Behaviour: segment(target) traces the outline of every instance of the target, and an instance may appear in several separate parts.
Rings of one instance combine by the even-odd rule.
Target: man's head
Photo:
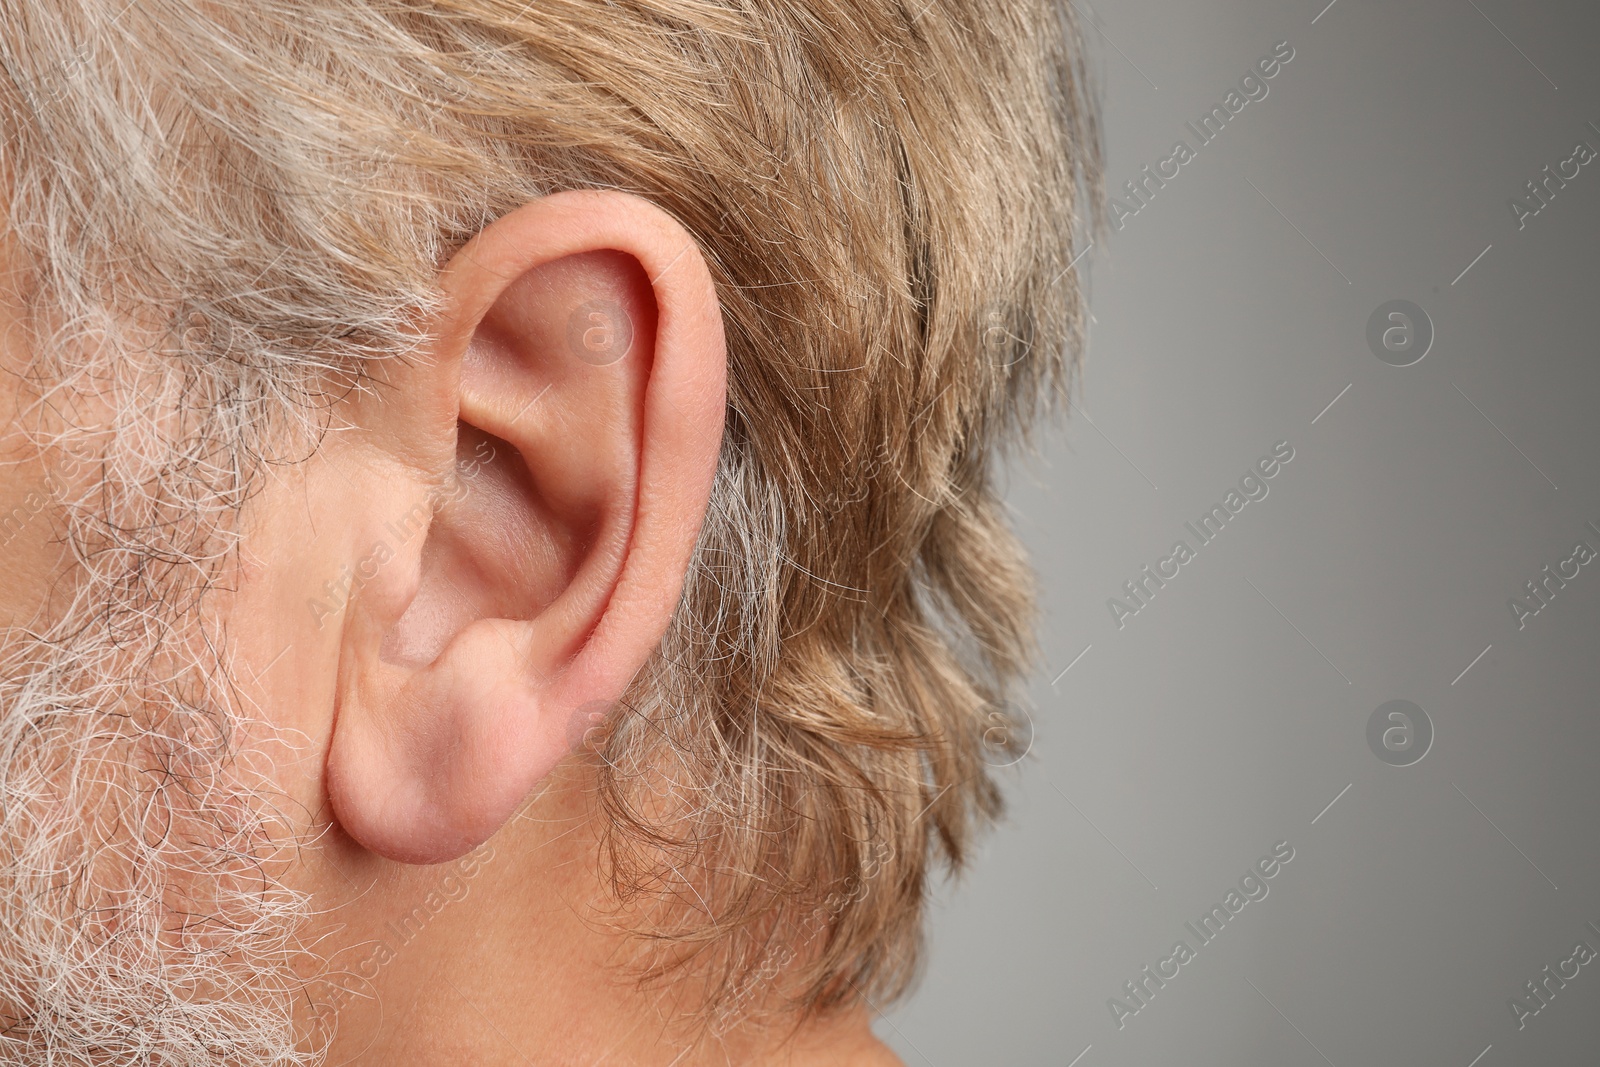
[[[676,1010],[719,1025],[778,1006],[810,1014],[898,993],[912,976],[929,861],[961,862],[975,829],[999,810],[990,766],[1014,756],[994,726],[1031,653],[1029,576],[997,495],[995,459],[1067,385],[1082,333],[1071,237],[1097,162],[1066,10],[1052,0],[729,4],[370,0],[218,5],[186,0],[0,0],[6,467],[0,468],[0,529],[12,558],[0,704],[0,1056],[198,1063],[308,1062],[335,1029],[343,969],[377,982],[352,956],[383,937],[354,900],[419,930],[465,893],[486,847],[508,873],[484,906],[555,859],[592,867],[607,891],[585,913],[629,934],[606,964],[646,984],[668,978],[693,992]],[[583,847],[507,855],[508,825],[559,817]]]

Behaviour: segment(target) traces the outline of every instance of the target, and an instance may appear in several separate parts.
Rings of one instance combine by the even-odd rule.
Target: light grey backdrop
[[[1037,470],[1015,476],[1012,499],[1041,575],[1048,671],[1034,685],[1034,750],[1012,774],[1012,813],[964,884],[941,889],[924,983],[877,1027],[911,1067],[981,1064],[1543,1067],[1600,1063],[1600,967],[1577,944],[1600,951],[1600,728],[1596,727],[1600,559],[1584,565],[1578,542],[1600,551],[1599,158],[1584,164],[1578,142],[1600,151],[1600,10],[1591,2],[1304,0],[1108,0],[1081,7],[1104,107],[1110,191],[1135,208],[1084,257],[1094,315],[1084,394]],[[1121,187],[1198,137],[1189,129],[1281,41],[1294,57],[1141,207]],[[1392,299],[1418,304],[1436,334],[1426,355],[1374,355],[1367,321]],[[1294,453],[1207,545],[1187,529],[1281,441]],[[1183,539],[1195,554],[1120,627],[1107,603]],[[1413,701],[1434,729],[1427,753],[1415,758],[1422,722],[1386,718],[1369,744],[1368,720],[1389,700]],[[1280,841],[1294,857],[1245,887],[1262,899],[1223,898]],[[1424,323],[1384,318],[1392,344],[1418,343]],[[1207,943],[1190,928],[1219,903],[1228,919]]]

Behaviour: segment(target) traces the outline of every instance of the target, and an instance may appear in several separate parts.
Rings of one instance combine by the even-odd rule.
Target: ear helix
[[[618,702],[603,700],[592,700],[582,703],[573,709],[567,725],[567,737],[569,752],[584,751],[593,754],[599,753],[604,747],[614,727],[612,714]]]

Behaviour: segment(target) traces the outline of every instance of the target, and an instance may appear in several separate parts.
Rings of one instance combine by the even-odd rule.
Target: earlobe
[[[466,853],[493,834],[572,746],[574,717],[590,728],[594,709],[618,698],[661,641],[680,596],[715,474],[725,402],[725,350],[715,286],[689,234],[650,202],[626,194],[583,190],[542,198],[493,223],[457,254],[440,278],[449,301],[433,358],[391,372],[386,403],[366,409],[365,431],[403,476],[373,494],[371,522],[420,496],[429,500],[423,534],[397,547],[380,580],[351,601],[341,636],[337,713],[327,761],[327,790],[336,815],[356,842],[390,859],[438,863]]]

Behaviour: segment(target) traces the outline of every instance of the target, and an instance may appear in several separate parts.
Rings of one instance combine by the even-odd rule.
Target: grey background
[[[1012,812],[963,884],[940,888],[922,986],[876,1026],[911,1067],[975,1064],[1498,1067],[1600,1063],[1600,960],[1590,964],[1520,1030],[1507,1001],[1600,927],[1600,733],[1594,724],[1600,564],[1590,564],[1520,631],[1507,601],[1600,525],[1596,296],[1600,161],[1587,166],[1520,232],[1507,202],[1582,139],[1599,150],[1600,19],[1594,3],[1457,0],[1311,2],[1108,0],[1081,7],[1104,111],[1110,193],[1158,159],[1276,42],[1288,40],[1296,56],[1151,202],[1084,257],[1094,315],[1083,396],[1038,466],[1014,475],[1012,500],[1042,579],[1047,670],[1034,687],[1035,748],[1011,776]],[[1105,603],[1175,541],[1280,439],[1296,450],[1263,500],[1249,505],[1120,631]],[[1365,345],[1368,315],[1397,297],[1421,304],[1436,326],[1432,351],[1410,368],[1386,366]],[[1415,701],[1434,724],[1433,749],[1412,767],[1387,766],[1366,745],[1371,712],[1393,698]],[[1278,840],[1296,855],[1208,946],[1186,932]],[[1106,1002],[1182,937],[1197,955],[1119,1030]]]

